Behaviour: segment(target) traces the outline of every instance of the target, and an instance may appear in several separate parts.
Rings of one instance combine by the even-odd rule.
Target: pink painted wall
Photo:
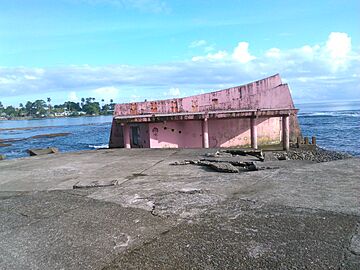
[[[202,148],[202,121],[169,121],[164,123],[153,123],[149,124],[150,142],[150,147],[153,148]]]
[[[153,123],[149,124],[150,147],[153,148],[200,148],[203,146],[202,121],[169,121],[165,123]],[[250,146],[250,123],[249,119],[208,119],[209,131],[209,147],[229,147]],[[258,118],[257,120],[258,140],[259,144],[267,144],[280,143],[281,135],[281,118],[277,117],[272,118]]]
[[[248,146],[251,144],[250,139],[250,119],[209,119],[209,147],[225,147]],[[260,144],[266,144],[279,143],[281,136],[281,129],[280,120],[277,116],[273,118],[258,118],[256,121],[257,126],[258,142]]]
[[[209,93],[182,98],[132,103],[117,104],[115,108],[115,116],[120,115],[132,115],[152,113],[164,113],[187,112],[212,111],[217,110],[242,109],[257,109],[294,108],[290,92],[287,84],[282,84],[279,74],[251,83],[241,86],[231,88]]]

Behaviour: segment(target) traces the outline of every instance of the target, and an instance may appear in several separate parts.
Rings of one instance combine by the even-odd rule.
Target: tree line
[[[107,115],[112,114],[115,106],[115,104],[111,98],[107,104],[105,101],[103,98],[99,103],[95,98],[91,97],[85,98],[81,98],[81,102],[77,102],[67,101],[62,104],[52,105],[50,96],[45,100],[36,100],[32,102],[28,100],[25,104],[20,103],[18,107],[11,106],[4,107],[0,100],[0,117],[5,117],[9,118],[16,117],[29,117],[36,118],[45,117],[68,116],[91,115]]]

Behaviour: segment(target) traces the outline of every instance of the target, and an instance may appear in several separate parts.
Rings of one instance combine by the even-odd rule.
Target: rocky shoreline
[[[346,159],[354,157],[350,154],[324,149],[320,147],[316,146],[310,149],[292,148],[289,151],[285,152],[274,152],[272,153],[275,159],[282,160],[304,160],[318,162],[325,162]]]

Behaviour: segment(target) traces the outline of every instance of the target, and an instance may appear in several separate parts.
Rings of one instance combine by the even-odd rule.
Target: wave
[[[107,144],[103,144],[99,145],[88,145],[89,148],[100,149],[105,149],[109,148],[109,145]]]
[[[331,111],[327,112],[307,112],[301,113],[301,112],[297,115],[300,117],[360,117],[360,111]]]

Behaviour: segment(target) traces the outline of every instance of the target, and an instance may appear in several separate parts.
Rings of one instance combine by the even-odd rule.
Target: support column
[[[289,116],[287,115],[282,117],[282,126],[283,144],[283,150],[284,150],[288,151],[290,146],[289,131]]]
[[[130,137],[130,128],[128,124],[126,123],[124,123],[123,126],[123,130],[124,146],[126,148],[131,148]]]
[[[204,118],[203,123],[203,147],[205,148],[209,148],[209,142],[208,125],[208,118]]]
[[[257,140],[257,132],[256,117],[251,117],[250,120],[250,125],[251,141],[251,147],[255,149],[259,148],[258,147]]]

